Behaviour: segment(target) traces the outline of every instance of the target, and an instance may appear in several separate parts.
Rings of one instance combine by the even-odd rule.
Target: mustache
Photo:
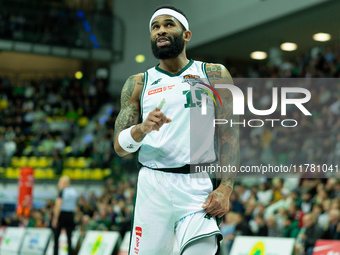
[[[160,39],[158,38],[164,37],[168,39],[169,39],[170,42],[174,41],[173,40],[173,38],[169,36],[165,35],[160,35],[162,36],[158,36],[155,40],[154,43],[158,43],[156,42]]]

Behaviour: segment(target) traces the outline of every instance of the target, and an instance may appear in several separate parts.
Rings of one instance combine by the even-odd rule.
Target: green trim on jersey
[[[133,212],[131,222],[131,230],[130,237],[129,248],[128,255],[130,254],[131,246],[131,244],[133,233],[134,228],[133,230],[134,221],[135,209],[136,205],[137,195],[138,179],[137,179],[135,191],[133,206]]]
[[[148,73],[147,70],[144,74],[144,81],[143,88],[141,93],[140,102],[140,106],[141,118],[143,122],[143,102],[144,94],[147,86],[148,74]]]
[[[216,235],[217,235],[217,243],[218,247],[216,255],[217,254],[218,254],[220,247],[220,242],[223,238],[221,232],[219,231],[215,231],[213,232],[196,236],[190,239],[185,243],[180,251],[180,255],[182,255],[186,247],[192,243],[199,240],[204,238],[209,237]]]
[[[190,59],[189,63],[182,69],[177,73],[175,74],[173,74],[158,67],[158,65],[154,68],[158,71],[162,73],[171,77],[175,77],[180,75],[188,69],[194,62],[194,60]]]

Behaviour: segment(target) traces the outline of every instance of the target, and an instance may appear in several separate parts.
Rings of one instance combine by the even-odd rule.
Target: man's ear
[[[187,30],[183,32],[183,37],[184,41],[188,42],[189,41],[190,41],[192,35],[191,31]]]

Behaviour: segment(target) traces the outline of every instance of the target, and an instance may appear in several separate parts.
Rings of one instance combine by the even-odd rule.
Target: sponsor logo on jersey
[[[129,144],[131,145],[127,146],[128,149],[133,149],[134,148],[133,144]]]
[[[189,84],[190,85],[194,86],[197,82],[200,82],[200,76],[196,75],[188,74],[189,75],[185,75],[183,78],[183,79],[182,83],[186,83],[185,82]]]
[[[137,236],[142,237],[142,228],[137,226],[135,228],[136,234]]]
[[[156,85],[163,79],[161,78],[157,79],[159,80],[154,81],[151,85],[151,86]]]
[[[142,228],[138,226],[135,227],[136,241],[136,247],[134,249],[135,254],[138,254],[139,253],[139,249],[138,248],[140,244],[140,240],[142,236]]]
[[[170,85],[166,86],[159,88],[154,89],[149,91],[148,94],[148,95],[152,95],[155,94],[169,90],[170,90],[176,85]]]

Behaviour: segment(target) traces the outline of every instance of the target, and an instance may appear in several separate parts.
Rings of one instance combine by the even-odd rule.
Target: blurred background
[[[142,72],[158,63],[151,53],[148,24],[153,11],[162,4],[171,4],[183,10],[188,19],[193,36],[187,47],[187,56],[192,59],[226,65],[233,78],[333,78],[331,84],[314,86],[309,107],[314,115],[310,118],[297,117],[302,124],[295,130],[260,128],[241,132],[241,165],[307,163],[340,165],[340,2],[335,0],[216,0],[212,1],[194,0],[181,1],[177,0],[124,1],[116,0],[0,0],[0,212],[1,226],[49,228],[54,201],[57,196],[57,180],[62,175],[68,175],[80,195],[75,217],[80,235],[78,248],[89,230],[117,231],[122,240],[130,229],[136,180],[138,170],[135,156],[120,158],[115,154],[112,143],[115,119],[120,109],[120,92],[125,81],[130,75]],[[295,249],[300,255],[314,247],[317,239],[340,239],[340,173],[335,171],[314,179],[312,173],[281,178],[238,178],[231,200],[231,210],[222,224],[223,241],[221,254],[239,254],[231,251],[236,236],[292,237],[301,246]],[[32,205],[18,205],[18,181],[23,166],[34,169],[34,187],[32,193]],[[254,96],[263,108],[267,106],[271,86],[256,91]],[[300,238],[307,229],[306,239]],[[292,146],[291,137],[298,141]]]

